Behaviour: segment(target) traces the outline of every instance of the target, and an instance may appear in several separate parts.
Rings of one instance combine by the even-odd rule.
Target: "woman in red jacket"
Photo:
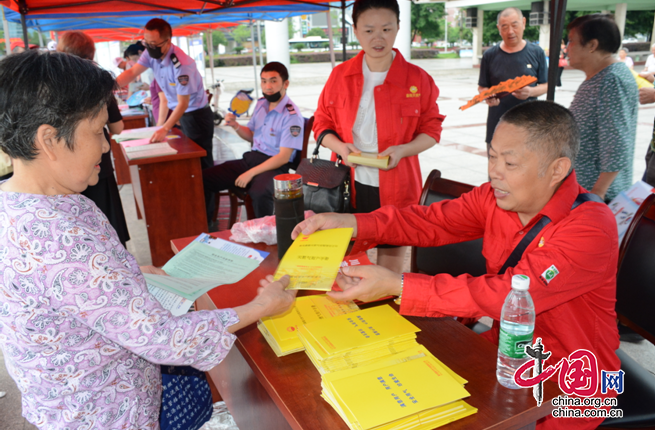
[[[317,139],[323,136],[322,145],[346,159],[351,152],[368,152],[390,157],[388,167],[383,169],[350,164],[354,178],[353,207],[359,213],[371,212],[383,205],[393,205],[400,208],[418,203],[422,187],[422,182],[418,154],[434,145],[439,140],[444,116],[440,114],[436,102],[439,92],[432,78],[424,70],[407,62],[393,46],[399,27],[399,8],[396,0],[355,0],[352,13],[354,33],[363,49],[355,58],[345,62],[334,69],[319,99],[313,130]],[[378,250],[378,264],[401,273],[406,248],[381,245]]]

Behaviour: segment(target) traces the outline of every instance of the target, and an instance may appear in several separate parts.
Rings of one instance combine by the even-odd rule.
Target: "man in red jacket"
[[[559,360],[580,349],[591,351],[597,357],[598,370],[619,371],[620,363],[615,351],[619,346],[615,310],[616,277],[618,254],[617,227],[611,211],[602,202],[588,201],[573,207],[579,195],[587,192],[577,182],[572,166],[579,147],[577,125],[568,110],[554,103],[535,101],[516,106],[502,117],[491,143],[489,159],[489,182],[456,199],[439,202],[428,206],[410,206],[402,209],[386,206],[372,213],[352,215],[323,214],[312,217],[295,227],[294,237],[301,231],[306,234],[322,229],[352,226],[356,240],[354,253],[381,243],[430,247],[483,238],[483,253],[487,262],[487,275],[479,277],[440,274],[433,276],[411,273],[397,274],[379,266],[346,267],[336,280],[344,291],[328,293],[335,299],[368,301],[394,294],[401,299],[400,312],[406,315],[437,317],[448,315],[474,318],[489,316],[495,320],[493,329],[482,335],[497,344],[501,307],[511,288],[511,278],[515,273],[530,276],[530,293],[535,303],[536,315],[534,339],[540,337],[546,349],[553,352],[547,364],[556,364]],[[596,428],[603,419],[557,418],[551,416],[539,421],[539,428]],[[535,225],[546,223],[545,217],[550,219],[529,244],[518,263],[503,272],[501,268],[522,239]],[[599,389],[595,397],[616,396],[615,391],[601,394]]]

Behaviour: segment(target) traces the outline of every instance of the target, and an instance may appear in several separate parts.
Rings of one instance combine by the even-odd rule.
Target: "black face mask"
[[[270,95],[264,94],[263,95],[266,100],[270,103],[274,103],[280,100],[282,96],[280,91],[277,91],[279,92]]]
[[[146,46],[147,51],[150,57],[154,59],[159,59],[163,57],[163,53],[161,47],[152,48],[148,46]]]

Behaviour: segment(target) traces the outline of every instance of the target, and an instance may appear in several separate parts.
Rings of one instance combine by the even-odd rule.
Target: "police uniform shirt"
[[[281,146],[298,150],[302,150],[304,133],[304,119],[299,113],[298,107],[285,95],[274,109],[269,112],[269,102],[264,98],[260,98],[256,105],[252,116],[247,126],[253,133],[253,150],[255,150],[271,156],[277,155],[280,151]],[[295,154],[295,150],[289,158],[291,162]]]
[[[155,78],[165,95],[170,109],[174,109],[178,104],[177,95],[190,95],[189,104],[185,112],[191,112],[204,107],[208,104],[208,101],[203,84],[202,78],[197,68],[195,61],[185,53],[178,47],[172,44],[167,53],[160,59],[152,59],[146,49],[137,62],[144,67],[152,68]]]

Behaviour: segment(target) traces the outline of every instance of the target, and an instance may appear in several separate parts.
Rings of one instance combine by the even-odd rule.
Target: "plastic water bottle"
[[[513,389],[519,389],[513,379],[515,371],[530,358],[524,351],[525,345],[532,345],[535,319],[535,312],[533,300],[528,292],[530,279],[527,275],[513,275],[512,280],[512,288],[504,303],[501,315],[498,356],[496,373],[498,382],[505,387]]]

